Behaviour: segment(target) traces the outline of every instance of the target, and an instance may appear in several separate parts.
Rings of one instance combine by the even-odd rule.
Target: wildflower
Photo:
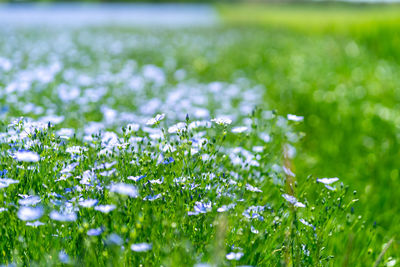
[[[136,182],[140,181],[141,180],[147,176],[145,175],[141,175],[143,176],[131,176],[127,177],[127,179],[132,180]]]
[[[297,199],[293,196],[286,194],[282,194],[282,197],[286,198],[284,199],[286,200],[292,204],[296,207],[303,207],[301,208],[305,207],[305,204],[302,203],[297,201]]]
[[[329,185],[339,180],[339,178],[335,177],[333,178],[321,178],[317,179],[317,182],[322,183],[326,185]]]
[[[242,133],[248,130],[248,128],[244,126],[240,126],[242,127],[234,127],[232,130],[233,133]]]
[[[294,173],[288,168],[284,166],[282,167],[286,175],[294,177],[296,177]]]
[[[252,186],[253,185],[247,184],[246,183],[246,188],[248,191],[257,192],[261,192],[263,191],[257,188]]]
[[[186,123],[182,122],[180,122],[168,128],[168,132],[171,133],[178,133],[186,129]]]
[[[251,232],[255,234],[258,234],[259,232],[259,230],[255,229],[251,224]]]
[[[226,255],[226,259],[231,260],[240,260],[240,258],[242,258],[244,254],[241,252],[236,252],[238,253],[232,252],[231,252]]]
[[[312,224],[301,218],[298,220],[303,224],[312,228],[315,230],[315,226],[312,225]]]
[[[264,206],[250,206],[249,208],[245,210],[242,214],[243,216],[249,219],[257,219],[261,221],[265,220],[263,219],[265,218],[261,215],[259,213],[263,212],[265,208]]]
[[[37,220],[37,219],[41,218],[44,212],[42,207],[21,207],[19,210],[17,215],[20,220],[27,221]]]
[[[269,134],[265,133],[260,133],[259,136],[262,140],[266,143],[270,142],[272,138],[271,137]]]
[[[36,196],[25,196],[17,202],[19,203],[19,204],[24,206],[28,206],[35,205],[41,202],[41,201],[40,197]]]
[[[17,180],[12,179],[8,178],[3,178],[1,179],[0,180],[0,188],[5,188],[12,184],[15,184],[20,182]]]
[[[80,200],[78,204],[83,207],[87,208],[94,207],[98,202],[98,200],[94,199],[82,199],[84,200]]]
[[[76,220],[77,218],[77,217],[76,213],[72,212],[60,212],[53,210],[50,214],[50,218],[53,220],[58,221],[71,222]]]
[[[300,122],[301,120],[302,122],[304,118],[303,116],[299,116],[291,114],[288,114],[287,117],[288,120]]]
[[[228,118],[218,117],[220,118],[215,118],[210,120],[213,122],[214,122],[219,125],[230,125],[232,122],[232,120]]]
[[[137,252],[144,252],[152,249],[152,244],[146,243],[139,243],[137,244],[132,244],[131,246],[131,250]]]
[[[135,198],[138,196],[138,192],[135,186],[123,183],[117,183],[115,184],[111,184],[109,187],[110,192],[113,192],[124,195],[127,195],[131,197]]]
[[[116,207],[117,206],[110,204],[112,205],[99,205],[95,207],[94,208],[94,209],[103,213],[108,213],[115,209]]]
[[[88,230],[87,235],[90,236],[96,236],[100,235],[103,231],[103,228],[99,227],[101,228],[90,229]]]
[[[62,128],[56,132],[57,135],[65,139],[67,139],[73,136],[74,134],[74,129],[68,128]]]
[[[39,221],[35,221],[33,222],[27,222],[26,224],[27,226],[36,227],[43,225],[44,225],[46,224]]]
[[[64,263],[68,263],[70,262],[70,258],[69,257],[64,250],[61,250],[59,253],[58,257],[59,257],[60,262]]]
[[[161,196],[161,194],[156,194],[158,195],[149,195],[143,198],[143,200],[153,201],[160,198]]]
[[[166,159],[162,162],[162,164],[167,165],[174,162],[175,161],[173,157],[170,157]]]
[[[200,213],[208,213],[206,212],[211,211],[211,202],[206,203],[200,202],[196,202],[194,208],[195,212]]]
[[[71,146],[73,147],[68,147],[66,150],[67,153],[74,154],[80,154],[88,150],[86,147],[76,146]]]
[[[39,161],[39,156],[37,153],[29,151],[19,151],[14,154],[15,159],[20,162],[35,162]]]
[[[217,209],[217,212],[224,212],[234,208],[236,205],[237,204],[231,203],[233,204],[225,205],[224,205]]]
[[[165,115],[166,114],[158,114],[154,117],[156,118],[153,118],[149,119],[146,123],[146,125],[154,125],[158,123],[162,120],[164,119]]]
[[[107,244],[112,245],[122,245],[123,241],[123,240],[118,234],[112,233],[107,237],[106,242]]]

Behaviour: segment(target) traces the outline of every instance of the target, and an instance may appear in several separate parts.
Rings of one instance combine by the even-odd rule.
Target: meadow
[[[69,27],[49,26],[1,27],[0,49],[0,264],[22,266],[353,266],[397,266],[399,259],[400,208],[398,201],[400,180],[398,163],[399,153],[400,104],[399,47],[400,6],[298,5],[238,6],[218,5],[221,23],[212,27],[164,28],[142,28],[114,25]]]

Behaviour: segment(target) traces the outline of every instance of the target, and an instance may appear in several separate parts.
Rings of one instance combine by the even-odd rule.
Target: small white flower
[[[238,253],[232,252],[231,252],[227,254],[226,257],[229,260],[240,260],[244,254],[241,252],[236,252]]]
[[[76,213],[72,212],[69,212],[61,213],[57,211],[53,210],[50,214],[50,217],[52,220],[70,222],[74,221],[78,218],[77,217]]]
[[[312,224],[301,218],[298,220],[303,224],[307,226],[312,227],[315,231],[315,228]]]
[[[39,221],[35,221],[33,222],[27,222],[26,224],[27,226],[36,227],[43,225],[44,225],[46,224]]]
[[[111,184],[109,187],[110,192],[115,192],[123,195],[127,195],[131,197],[135,198],[138,196],[138,192],[135,186],[129,184],[121,183],[117,183],[115,184]]]
[[[286,198],[285,199],[296,207],[306,207],[305,204],[302,203],[297,201],[297,199],[293,196],[286,194],[282,194],[282,197]]]
[[[230,125],[232,122],[232,120],[228,118],[220,117],[218,118],[211,119],[212,122],[214,122],[219,125]]]
[[[16,160],[22,162],[35,162],[39,161],[39,156],[37,153],[29,151],[19,151],[14,154]]]
[[[15,184],[20,182],[17,180],[12,179],[8,178],[2,178],[4,179],[0,179],[0,188],[5,188],[12,184]]]
[[[132,244],[131,246],[131,250],[137,252],[144,252],[152,249],[152,244],[146,243],[139,243],[137,244]]]
[[[234,127],[232,130],[233,133],[242,133],[248,130],[248,128],[244,126],[240,126],[242,127]]]
[[[224,205],[217,209],[217,212],[225,212],[231,209],[235,208],[236,204],[232,203],[233,204],[225,205]]]
[[[106,244],[121,245],[122,245],[123,241],[123,239],[118,235],[114,233],[112,233],[107,237]]]
[[[115,209],[116,207],[117,206],[110,204],[112,205],[99,205],[95,207],[94,208],[94,209],[103,213],[108,213]]]
[[[59,260],[63,263],[68,263],[70,262],[70,258],[69,257],[64,250],[61,250],[59,253]]]
[[[283,169],[286,175],[294,177],[296,177],[294,173],[288,168],[284,166],[283,165]]]
[[[248,191],[257,192],[261,192],[263,191],[259,189],[259,188],[251,186],[253,185],[247,184],[246,184],[246,188]]]
[[[339,180],[339,178],[335,177],[333,178],[321,178],[317,179],[317,182],[322,183],[326,185],[332,184],[333,183]]]
[[[70,147],[69,146],[66,150],[67,153],[76,154],[80,154],[88,150],[86,147],[74,146]]]
[[[149,119],[146,123],[146,125],[152,125],[156,124],[160,121],[164,119],[165,115],[164,113],[162,114],[158,114],[154,117],[156,118],[153,118]]]
[[[176,124],[170,127],[169,126],[168,132],[171,133],[177,133],[182,131],[186,129],[186,123],[182,122],[180,122]]]
[[[87,235],[90,236],[96,236],[100,235],[103,231],[104,230],[100,227],[101,228],[90,229],[88,230]]]
[[[40,197],[36,196],[32,195],[34,196],[25,196],[17,202],[21,205],[24,206],[30,206],[35,205],[41,202],[41,201]]]
[[[43,208],[39,207],[21,207],[19,210],[17,215],[19,219],[23,220],[24,221],[29,221],[36,220],[42,217],[43,213],[44,213]]]
[[[288,120],[295,121],[300,122],[298,121],[303,121],[304,117],[303,116],[299,116],[291,114],[288,114],[287,117]]]
[[[94,199],[84,199],[80,201],[79,202],[78,204],[83,207],[88,208],[95,206],[98,202],[98,200]]]
[[[259,230],[258,230],[251,225],[251,232],[255,234],[258,234],[259,232]]]

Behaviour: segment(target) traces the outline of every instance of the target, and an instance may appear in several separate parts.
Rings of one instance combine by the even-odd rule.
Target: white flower
[[[339,180],[339,178],[335,177],[333,178],[321,178],[317,179],[317,182],[322,183],[326,185],[332,184],[333,183]]]
[[[302,203],[297,201],[297,199],[293,196],[286,194],[282,194],[282,197],[286,198],[285,199],[296,207],[303,207],[301,208],[305,207],[305,204]]]
[[[137,252],[144,252],[152,249],[152,244],[146,243],[139,243],[137,244],[132,244],[131,246],[131,250]]]
[[[99,205],[94,208],[94,209],[103,213],[108,213],[115,209],[116,207],[117,206],[110,204],[112,205]]]
[[[158,114],[154,117],[156,118],[153,118],[149,119],[146,123],[146,125],[153,125],[164,119],[165,115],[164,113],[162,114]]]
[[[296,177],[294,173],[288,168],[284,166],[283,165],[283,169],[286,175],[294,177]]]
[[[247,184],[246,184],[246,188],[248,191],[257,192],[261,192],[263,191],[259,189],[259,188],[251,186],[253,185]]]
[[[244,126],[240,126],[242,127],[234,127],[232,130],[233,133],[242,133],[246,131],[247,131],[248,128]]]
[[[232,252],[231,252],[227,254],[226,257],[229,260],[240,260],[240,259],[244,254],[241,252],[236,252],[238,253]]]
[[[123,239],[118,235],[114,233],[113,233],[109,235],[106,241],[107,244],[120,245],[122,245],[123,241]]]
[[[235,208],[236,204],[232,203],[233,204],[225,205],[224,205],[217,209],[217,212],[224,212],[229,210]]]
[[[50,214],[50,218],[53,220],[60,221],[74,221],[78,218],[77,217],[76,213],[72,212],[69,212],[61,213],[57,211],[53,210]]]
[[[64,250],[61,250],[59,253],[59,260],[63,263],[68,263],[70,262],[70,258],[69,257]]]
[[[69,146],[66,150],[67,153],[76,154],[81,154],[83,152],[89,150],[86,147],[74,146],[70,147]]]
[[[98,200],[94,199],[84,199],[80,201],[79,202],[78,204],[83,207],[88,208],[95,206],[98,202]]]
[[[312,227],[315,231],[315,228],[312,224],[301,218],[298,220],[303,224],[307,226]]]
[[[34,196],[25,196],[17,202],[21,205],[26,206],[28,206],[35,205],[41,202],[41,201],[40,197],[36,196],[32,195]]]
[[[36,227],[43,225],[44,225],[46,224],[39,221],[35,221],[33,222],[27,222],[26,224],[27,226]]]
[[[42,217],[43,213],[44,213],[43,208],[39,207],[21,207],[19,210],[17,215],[19,219],[23,220],[24,221],[29,221],[36,220]]]
[[[135,186],[129,184],[121,183],[117,183],[115,184],[111,184],[109,187],[110,192],[115,192],[123,195],[127,195],[131,197],[135,198],[138,196],[138,192]]]
[[[299,116],[291,114],[288,114],[287,117],[288,120],[295,121],[300,122],[298,121],[303,121],[304,117],[303,116]]]
[[[228,118],[218,117],[220,118],[215,118],[210,121],[217,123],[215,124],[224,125],[230,125],[232,122],[232,120]]]
[[[104,230],[100,227],[101,228],[90,229],[88,230],[87,235],[92,236],[96,236],[100,235],[103,231]]]
[[[20,181],[12,179],[8,178],[5,178],[1,179],[0,177],[0,188],[5,188],[12,184],[20,183],[18,182]]]
[[[186,129],[186,123],[182,122],[180,122],[176,124],[170,127],[169,126],[168,132],[171,133],[177,133],[182,131]]]
[[[14,154],[16,160],[22,162],[35,162],[39,161],[39,156],[37,153],[29,151],[19,151]]]

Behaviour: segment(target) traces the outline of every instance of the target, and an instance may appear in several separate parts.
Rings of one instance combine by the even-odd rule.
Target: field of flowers
[[[396,164],[399,154],[399,69],[396,54],[388,53],[400,39],[387,25],[375,33],[389,32],[387,50],[371,45],[370,36],[357,28],[358,35],[325,31],[312,34],[289,28],[267,27],[261,23],[230,22],[209,28],[137,28],[124,26],[58,27],[1,27],[0,61],[0,264],[22,266],[262,266],[395,266],[398,260],[399,246],[396,234],[399,229],[399,172]]]

